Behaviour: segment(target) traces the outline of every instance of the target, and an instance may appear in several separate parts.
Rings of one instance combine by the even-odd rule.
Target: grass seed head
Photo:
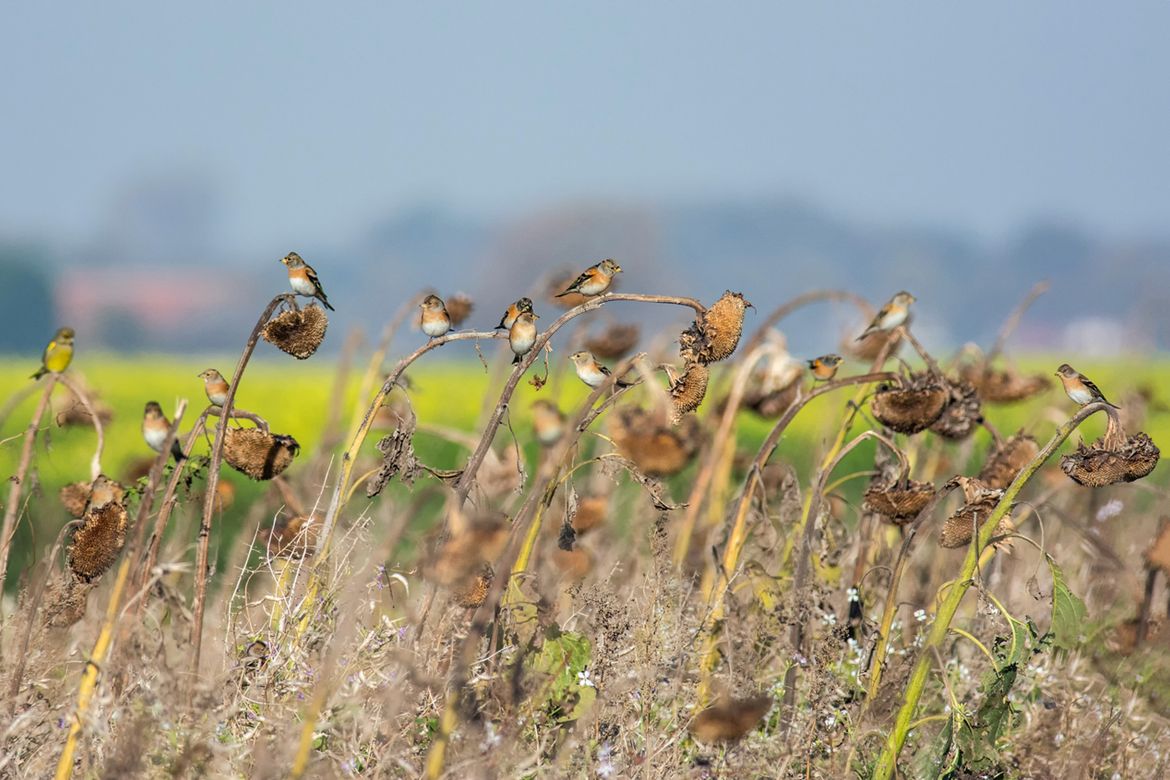
[[[236,470],[255,480],[268,480],[282,473],[290,465],[300,449],[299,445],[293,437],[285,435],[268,433],[257,428],[229,428],[225,431],[224,450],[224,459]]]
[[[272,318],[264,325],[261,334],[264,339],[288,354],[302,360],[312,356],[323,341],[328,323],[328,319],[324,309],[314,303],[298,310],[289,309]]]

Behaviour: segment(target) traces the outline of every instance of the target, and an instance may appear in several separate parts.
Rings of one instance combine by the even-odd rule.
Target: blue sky
[[[221,197],[222,240],[245,252],[316,243],[361,229],[388,213],[423,201],[490,217],[518,213],[575,198],[673,201],[796,194],[873,223],[944,223],[997,237],[1035,215],[1078,220],[1106,233],[1164,233],[1170,211],[1169,3],[1029,2],[976,3],[390,3],[8,4],[0,14],[0,156],[0,235],[82,240],[101,228],[122,191],[141,178],[172,173],[202,176]]]

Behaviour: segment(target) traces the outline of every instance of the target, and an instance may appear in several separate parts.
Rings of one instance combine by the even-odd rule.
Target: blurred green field
[[[142,407],[147,400],[158,400],[169,415],[182,396],[191,402],[185,431],[206,402],[196,373],[212,365],[229,375],[234,358],[129,357],[85,354],[71,367],[113,410],[103,463],[105,473],[122,479],[133,463],[151,455],[140,434]],[[333,402],[336,365],[324,360],[297,361],[266,355],[252,363],[237,398],[237,406],[267,418],[274,431],[293,435],[302,445],[302,461],[320,445],[323,428]],[[14,542],[13,570],[21,571],[33,550],[42,548],[67,518],[55,494],[66,483],[87,479],[95,438],[92,428],[48,426],[38,440],[32,496]],[[505,365],[493,368],[494,378],[477,362],[445,362],[439,356],[410,373],[413,402],[421,422],[466,431],[473,429],[486,403],[494,403]],[[1170,416],[1161,410],[1170,373],[1170,361],[1134,361],[1077,364],[1117,402],[1132,388],[1144,387],[1152,391],[1155,403],[1145,429],[1159,445],[1170,440]],[[778,455],[804,471],[838,425],[846,403],[855,391],[845,390],[815,402],[799,416],[780,446]],[[550,383],[539,391],[524,382],[512,404],[510,420],[531,465],[537,456],[528,418],[530,403],[538,397],[554,398],[567,410],[586,396],[586,389],[554,359]],[[1024,426],[1043,441],[1073,407],[1055,387],[1049,394],[1024,404],[986,409],[986,416],[1005,436]],[[0,469],[6,476],[15,473],[22,436],[37,400],[34,392],[11,411],[0,430]],[[467,450],[422,430],[415,439],[419,456],[429,465],[439,468],[459,468]],[[226,540],[238,531],[250,501],[267,488],[225,468],[225,477],[236,486],[238,499],[222,520]],[[35,361],[7,359],[0,362],[0,400],[29,388]],[[737,433],[743,446],[754,451],[773,423],[743,412]],[[360,370],[350,377],[341,408],[343,430],[348,430],[356,404]],[[841,474],[866,468],[872,452],[863,447],[841,466]],[[1023,369],[1050,372],[1059,359],[1036,358],[1021,362]],[[673,494],[682,500],[693,468],[672,479]],[[1082,428],[1085,438],[1094,438],[1104,429],[1104,417],[1090,421]],[[66,391],[61,387],[55,392],[54,411],[60,413],[66,405]],[[700,414],[711,414],[720,385],[716,383]],[[989,436],[981,430],[976,437],[977,446],[986,446]],[[376,434],[367,440],[367,451],[375,454]],[[206,452],[209,442],[200,442],[195,452]]]

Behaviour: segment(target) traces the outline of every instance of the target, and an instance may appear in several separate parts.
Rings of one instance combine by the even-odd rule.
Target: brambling
[[[291,252],[279,261],[287,266],[289,282],[292,289],[297,294],[318,299],[329,310],[336,311],[328,301],[317,274],[315,270],[309,265],[295,252]]]
[[[58,329],[56,333],[45,348],[42,358],[42,366],[30,377],[37,380],[47,373],[61,373],[68,367],[72,360],[74,349],[74,340],[75,334],[73,328],[63,327]]]
[[[101,473],[92,484],[85,512],[100,509],[111,503],[122,503],[126,490],[124,486]]]
[[[580,351],[568,356],[573,361],[578,377],[587,385],[593,388],[599,387],[606,382],[611,375],[611,371],[605,366],[598,362],[589,351]],[[629,387],[632,383],[618,379],[616,383],[617,387]]]
[[[533,405],[533,423],[534,431],[539,442],[546,447],[555,444],[563,436],[566,422],[565,416],[555,404],[545,399],[539,399]]]
[[[443,300],[434,294],[426,296],[419,305],[421,312],[420,326],[422,331],[432,339],[444,336],[451,328],[451,321]]]
[[[211,404],[222,407],[226,401],[229,390],[229,384],[218,370],[212,368],[208,368],[196,376],[204,380],[206,395]]]
[[[910,305],[916,301],[915,296],[905,291],[900,291],[894,297],[880,309],[869,326],[856,340],[861,341],[872,333],[882,331],[889,331],[905,323],[909,316]]]
[[[816,381],[828,381],[834,378],[843,359],[840,355],[831,353],[812,359],[807,362],[809,368]]]
[[[612,283],[614,276],[623,270],[613,259],[606,259],[590,267],[584,272],[563,292],[555,297],[562,297],[572,293],[576,293],[586,296],[596,296],[606,291]]]
[[[533,311],[533,303],[529,297],[523,297],[512,304],[508,306],[498,326],[494,330],[506,329],[510,329],[515,320],[521,313]]]
[[[515,355],[513,364],[519,363],[522,357],[528,353],[533,347],[537,337],[536,320],[540,317],[531,311],[519,313],[509,330],[509,340],[511,348]]]
[[[1106,399],[1098,387],[1093,382],[1066,363],[1060,366],[1055,375],[1060,378],[1065,391],[1069,398],[1079,405],[1083,406],[1096,402],[1101,402],[1115,409],[1120,408]]]
[[[150,448],[156,452],[160,452],[169,432],[170,424],[158,403],[154,401],[146,402],[142,427],[143,437]],[[182,462],[186,457],[177,438],[172,442],[171,453],[176,462]]]

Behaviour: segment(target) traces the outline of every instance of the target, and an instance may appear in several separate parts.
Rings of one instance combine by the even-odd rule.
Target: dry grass
[[[1161,630],[1167,596],[1159,471],[1139,482],[1090,489],[1077,484],[1053,460],[1031,478],[1041,445],[1075,410],[1055,392],[1031,404],[1024,430],[995,446],[976,417],[1015,431],[1020,417],[980,407],[970,384],[889,363],[845,367],[828,386],[786,373],[774,388],[740,349],[743,297],[727,294],[718,309],[698,309],[669,385],[635,357],[641,385],[599,388],[581,403],[561,403],[566,433],[540,448],[512,395],[541,358],[541,345],[490,392],[496,403],[473,429],[413,404],[425,398],[398,383],[403,371],[448,341],[498,338],[471,330],[433,341],[398,363],[386,388],[360,400],[353,419],[324,415],[338,431],[298,429],[276,409],[252,408],[309,444],[302,451],[258,428],[227,426],[223,454],[229,465],[269,481],[236,503],[246,519],[240,534],[219,523],[224,492],[206,490],[208,462],[200,438],[183,469],[138,481],[118,503],[84,512],[90,484],[24,497],[68,520],[62,501],[85,518],[40,565],[11,572],[19,596],[5,605],[0,777],[696,777],[881,777],[890,734],[906,743],[892,758],[904,777],[1157,777],[1170,763],[1170,631]],[[1104,436],[1101,458],[1154,457],[1141,433],[1145,421],[1126,418],[1130,433]],[[555,322],[568,322],[614,300],[691,305],[686,299],[616,294],[584,301]],[[936,623],[967,554],[977,562],[958,612]],[[755,393],[790,393],[776,422],[746,415]],[[397,405],[393,434],[365,441],[386,398]],[[557,400],[573,376],[554,369],[537,396]],[[170,530],[153,565],[148,544],[159,513]],[[795,418],[817,419],[817,436],[786,437]],[[194,595],[203,559],[212,564],[205,600]],[[72,760],[60,761],[74,718],[80,718]],[[771,432],[758,454],[741,433]],[[509,358],[483,348],[492,364]],[[347,411],[351,398],[328,400]]]

